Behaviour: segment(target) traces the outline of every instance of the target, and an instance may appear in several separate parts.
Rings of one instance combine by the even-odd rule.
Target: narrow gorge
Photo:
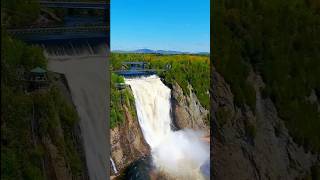
[[[205,125],[206,120],[209,112],[203,108],[192,91],[191,86],[189,86],[190,90],[190,96],[185,96],[177,83],[172,90],[165,86],[162,82],[159,77],[153,76],[139,78],[125,79],[126,84],[130,85],[129,91],[135,97],[134,109],[137,113],[132,121],[132,115],[128,116],[130,112],[126,111],[126,118],[124,124],[136,124],[128,129],[121,131],[124,133],[129,130],[129,135],[133,131],[139,134],[134,134],[135,137],[133,141],[127,145],[120,143],[121,137],[128,137],[128,135],[121,135],[117,127],[112,130],[111,138],[112,148],[112,157],[115,161],[116,167],[124,169],[133,162],[138,159],[151,156],[154,165],[163,172],[171,174],[165,178],[172,176],[195,179],[199,179],[201,176],[198,168],[205,160],[209,158],[209,145],[201,141],[199,138],[209,132],[209,127]],[[135,153],[135,159],[130,161],[128,157],[132,157],[129,152],[136,152],[141,150],[139,153]],[[125,150],[128,154],[124,154]],[[127,164],[123,164],[126,160]]]

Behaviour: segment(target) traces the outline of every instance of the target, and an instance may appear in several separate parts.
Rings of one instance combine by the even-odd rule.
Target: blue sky
[[[133,50],[145,48],[156,50],[172,50],[194,52],[210,52],[210,0],[111,0],[111,17],[110,21],[111,33],[111,50]]]

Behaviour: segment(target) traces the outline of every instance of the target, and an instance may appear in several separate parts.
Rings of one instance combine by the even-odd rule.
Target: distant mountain
[[[156,50],[155,52],[159,54],[191,54],[188,52],[174,51],[169,50],[165,51],[167,50]]]
[[[111,52],[122,53],[138,53],[155,54],[167,54],[165,55],[172,54],[211,54],[208,52],[204,52],[194,53],[178,51],[166,50],[159,50],[143,49],[139,49],[137,50],[130,51],[116,50],[115,50]]]
[[[199,53],[195,53],[198,54],[205,55],[209,55],[211,53],[207,52],[197,52]]]
[[[155,51],[150,49],[139,49],[131,52],[135,53],[155,53]]]

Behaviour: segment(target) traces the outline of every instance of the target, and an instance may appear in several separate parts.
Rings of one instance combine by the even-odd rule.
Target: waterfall
[[[170,132],[170,125],[171,121],[170,116],[170,100],[171,92],[169,88],[164,85],[159,78],[155,76],[149,77],[144,77],[140,79],[126,79],[126,83],[130,85],[134,94],[138,117],[139,121],[145,140],[149,144],[151,148],[157,147]]]
[[[106,56],[108,47],[107,47],[105,43],[92,42],[86,41],[81,41],[77,42],[61,42],[54,44],[40,44],[39,46],[43,48],[45,50],[44,53],[46,57],[58,59],[65,58],[86,57],[104,55]]]
[[[114,172],[116,175],[118,172],[116,168],[115,164],[112,158],[110,157],[111,164]]]
[[[70,88],[72,99],[75,105],[81,121],[79,122],[82,136],[88,173],[91,180],[102,179],[108,179],[107,173],[109,169],[108,155],[109,153],[108,148],[107,127],[108,127],[107,120],[108,119],[106,110],[108,106],[106,101],[108,85],[106,76],[108,64],[107,63],[107,57],[106,53],[95,54],[95,56],[89,56],[91,55],[82,53],[81,56],[71,51],[75,54],[66,53],[72,50],[68,49],[55,49],[51,47],[44,49],[48,52],[57,52],[55,53],[48,53],[48,69],[52,71],[64,74]]]
[[[202,179],[199,168],[209,157],[209,145],[206,143],[201,141],[200,137],[205,134],[202,132],[187,129],[176,131],[171,131],[171,118],[170,113],[171,109],[171,105],[170,101],[171,97],[171,90],[163,84],[158,76],[153,75],[148,77],[130,78],[125,79],[126,84],[129,84],[133,92],[137,111],[138,120],[143,133],[144,138],[151,148],[152,157],[154,165],[157,167],[157,170],[165,172],[176,177],[184,177],[180,179]]]

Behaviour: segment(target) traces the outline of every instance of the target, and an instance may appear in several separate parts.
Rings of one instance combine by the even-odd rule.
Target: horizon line
[[[127,50],[121,49],[111,49],[111,53],[113,51],[120,51],[131,52],[139,50],[144,50],[159,51],[173,51],[183,53],[206,53],[210,54],[210,51],[189,51],[173,50],[157,49],[141,48],[136,49]]]

